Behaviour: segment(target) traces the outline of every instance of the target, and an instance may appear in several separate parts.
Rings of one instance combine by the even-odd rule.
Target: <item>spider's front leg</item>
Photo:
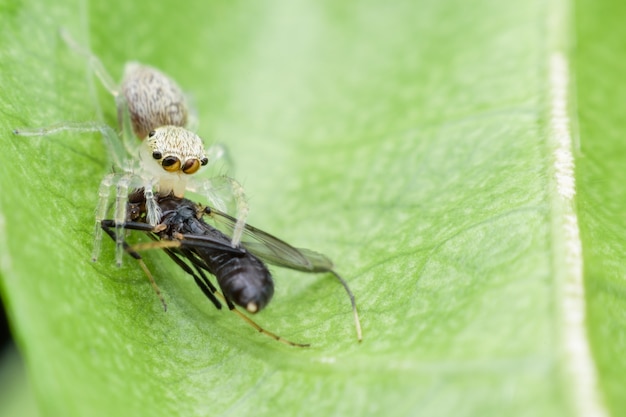
[[[148,213],[148,217],[155,217],[154,226],[160,221],[161,214],[153,193],[151,183],[132,173],[132,171],[127,171],[122,173],[114,173],[106,175],[101,182],[99,190],[99,199],[96,209],[94,239],[94,247],[92,257],[92,261],[97,261],[101,249],[102,231],[101,225],[103,220],[106,219],[109,211],[111,188],[115,187],[115,200],[113,206],[113,218],[116,241],[115,257],[117,266],[121,266],[124,252],[125,223],[129,221],[127,205],[129,193],[129,189],[134,188],[144,187],[144,194],[146,197],[146,207],[148,212],[152,206],[152,213]]]
[[[124,250],[124,241],[125,233],[124,225],[127,219],[126,219],[128,195],[129,186],[131,185],[132,175],[127,173],[120,176],[117,185],[116,190],[117,190],[115,202],[114,214],[116,241],[116,246],[115,255],[116,263],[118,267],[122,265]]]
[[[249,212],[249,208],[243,187],[236,179],[226,176],[220,176],[209,179],[201,178],[195,178],[189,182],[188,190],[198,193],[204,196],[209,200],[210,204],[214,205],[217,209],[225,212],[234,211],[233,215],[237,220],[232,232],[231,244],[234,248],[240,245]],[[221,195],[225,193],[234,200],[234,210],[227,210],[223,199]]]
[[[115,174],[107,174],[102,180],[99,187],[98,198],[98,203],[96,209],[94,235],[94,241],[92,255],[92,261],[96,262],[99,257],[101,249],[102,234],[101,221],[106,218],[111,186],[115,181]]]
[[[159,224],[162,215],[162,211],[156,200],[151,184],[147,184],[147,186],[144,186],[144,195],[146,202],[146,220],[151,226],[155,226]]]

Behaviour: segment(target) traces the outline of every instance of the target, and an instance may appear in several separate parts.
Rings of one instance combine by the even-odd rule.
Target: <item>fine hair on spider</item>
[[[358,342],[362,340],[361,325],[354,297],[347,283],[334,269],[332,261],[324,255],[307,249],[297,248],[259,229],[246,224],[241,246],[235,248],[230,245],[230,237],[204,221],[202,217],[209,217],[228,231],[232,231],[236,223],[234,218],[222,212],[170,194],[165,195],[157,194],[155,198],[163,213],[162,222],[155,227],[146,222],[145,194],[141,190],[135,190],[129,197],[125,229],[143,231],[155,241],[129,246],[123,242],[127,252],[140,262],[154,289],[166,309],[166,304],[152,276],[138,254],[139,250],[162,249],[187,273],[193,277],[196,283],[217,308],[222,308],[216,295],[224,301],[230,310],[235,311],[257,330],[287,344],[297,345],[263,329],[236,309],[234,303],[252,313],[257,313],[269,303],[274,292],[273,279],[264,262],[287,268],[310,273],[330,273],[341,283],[350,299]],[[111,220],[102,220],[102,228],[113,240],[117,239],[114,229],[115,222]],[[205,271],[215,276],[222,295],[206,276]]]
[[[116,263],[121,266],[123,251],[123,224],[126,218],[126,206],[129,190],[142,188],[146,199],[147,221],[153,226],[159,223],[161,214],[154,198],[155,192],[170,193],[182,198],[186,191],[198,193],[208,199],[210,203],[224,210],[227,204],[221,195],[225,193],[232,199],[237,220],[237,225],[231,238],[231,245],[235,247],[239,245],[249,209],[243,188],[235,179],[225,175],[207,177],[205,166],[225,156],[224,148],[218,145],[205,149],[202,139],[187,127],[189,119],[189,108],[185,95],[174,80],[155,68],[134,62],[127,62],[121,84],[117,85],[96,56],[73,40],[66,30],[61,29],[60,36],[70,48],[86,58],[90,67],[115,100],[121,134],[105,124],[96,122],[65,122],[42,128],[14,128],[15,135],[28,136],[43,136],[65,131],[80,132],[101,132],[114,169],[102,179],[99,187],[94,229],[94,245],[92,259],[96,261],[100,253],[102,235],[101,222],[108,214],[111,189],[115,188],[113,215],[117,237],[116,248]]]

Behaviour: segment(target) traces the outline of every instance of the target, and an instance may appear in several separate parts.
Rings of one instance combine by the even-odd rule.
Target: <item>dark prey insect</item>
[[[190,200],[169,195],[156,194],[155,198],[163,214],[159,225],[152,227],[146,220],[146,201],[144,191],[139,189],[129,195],[127,212],[129,217],[123,228],[146,232],[155,242],[126,246],[127,251],[139,261],[164,305],[160,292],[137,251],[153,248],[162,248],[186,272],[191,275],[196,283],[217,308],[221,308],[220,294],[206,275],[205,271],[215,276],[228,308],[236,313],[257,330],[289,345],[304,346],[286,340],[262,328],[234,307],[233,302],[253,314],[259,311],[269,303],[274,292],[274,286],[271,274],[261,259],[271,264],[305,272],[318,273],[332,273],[344,287],[351,300],[358,340],[362,339],[360,323],[354,298],[346,282],[334,271],[332,262],[325,256],[307,249],[295,248],[283,241],[259,229],[246,225],[241,246],[235,248],[231,244],[231,238],[204,221],[203,216],[211,217],[227,231],[235,227],[236,219],[226,214],[209,207],[204,207]],[[101,227],[111,238],[116,239],[113,220],[104,220]]]

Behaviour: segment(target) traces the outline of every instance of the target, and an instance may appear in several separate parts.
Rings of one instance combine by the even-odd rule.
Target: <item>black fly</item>
[[[274,285],[270,272],[262,261],[279,266],[310,273],[332,273],[344,287],[351,300],[358,341],[362,339],[359,319],[354,298],[346,282],[334,270],[332,262],[325,255],[306,249],[296,248],[262,230],[246,225],[244,230],[241,246],[233,247],[229,236],[204,221],[203,216],[210,217],[228,233],[235,227],[236,219],[212,208],[202,206],[190,200],[169,195],[156,194],[155,198],[162,212],[161,223],[154,228],[146,220],[146,201],[144,193],[140,188],[129,195],[127,211],[128,215],[124,229],[145,231],[155,242],[129,246],[125,244],[127,252],[137,259],[165,307],[165,303],[153,278],[137,252],[148,248],[161,248],[187,273],[191,275],[198,286],[219,310],[222,306],[217,297],[221,298],[229,308],[258,331],[287,344],[297,346],[309,346],[289,341],[262,328],[234,307],[234,303],[255,314],[268,304],[274,292]],[[115,222],[111,220],[102,220],[102,229],[115,240]],[[223,295],[218,292],[204,272],[215,276]]]

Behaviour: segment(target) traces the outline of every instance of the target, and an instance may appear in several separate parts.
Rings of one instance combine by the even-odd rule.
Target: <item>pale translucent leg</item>
[[[214,144],[207,148],[206,153],[207,158],[211,161],[219,160],[223,159],[227,155],[227,151],[226,147],[222,144],[217,143],[219,144]]]
[[[60,122],[47,127],[37,128],[17,128],[13,130],[13,133],[20,136],[47,136],[63,132],[90,133],[98,132],[102,134],[107,148],[112,159],[113,164],[117,167],[123,167],[130,155],[130,151],[127,150],[117,134],[112,128],[104,124],[96,122]]]
[[[146,202],[146,219],[151,226],[155,226],[160,223],[162,212],[156,201],[152,188],[152,183],[144,183],[144,194]]]
[[[203,173],[201,175],[205,178],[227,175],[230,176],[235,176],[235,165],[230,153],[225,145],[220,143],[216,143],[207,148],[206,155],[209,161],[209,166],[203,168]]]
[[[102,133],[115,166],[121,167],[123,163],[129,156],[133,158],[137,145],[134,140],[134,136],[130,127],[130,136],[127,135],[127,130],[122,122],[123,129],[121,138],[108,126],[101,123],[93,122],[64,122],[45,128],[36,129],[31,128],[23,129],[16,129],[14,133],[26,136],[41,136],[55,133],[61,131],[92,132],[98,131]],[[99,58],[86,48],[80,45],[74,40],[66,29],[61,28],[59,32],[62,39],[68,46],[68,47],[84,57],[87,61],[89,66],[99,79],[104,87],[115,99],[118,110],[122,116],[123,120],[129,118],[126,104],[119,91],[119,86],[108,73]]]
[[[124,243],[125,233],[124,226],[126,219],[128,195],[128,191],[132,178],[132,174],[125,174],[118,180],[116,190],[117,190],[115,203],[114,216],[116,239],[116,247],[115,254],[116,264],[121,267],[124,251]]]
[[[186,125],[187,129],[197,134],[197,132],[199,125],[199,120],[197,108],[195,104],[195,100],[193,96],[189,94],[185,94],[185,97],[188,104],[188,120]]]
[[[113,79],[103,65],[99,58],[90,51],[77,43],[65,29],[61,29],[60,34],[62,38],[66,43],[68,47],[84,57],[87,61],[91,69],[100,80],[105,89],[115,98],[116,107],[118,111],[119,122],[122,128],[121,140],[118,140],[128,153],[132,154],[136,149],[136,139],[133,132],[127,105],[125,98],[120,92],[120,86]]]
[[[243,188],[239,182],[229,177],[224,177],[228,179],[231,185],[236,204],[237,216],[237,220],[231,241],[232,246],[239,246],[246,222],[249,213],[249,209]]]
[[[125,174],[109,174],[105,176],[101,182],[99,190],[99,198],[96,210],[94,234],[94,246],[92,256],[92,261],[97,261],[101,249],[102,231],[101,222],[107,215],[111,187],[116,186],[116,195],[114,209],[114,217],[116,241],[115,259],[118,266],[121,266],[124,252],[124,238],[125,234],[124,225],[126,221],[126,208],[128,197],[128,190],[133,174],[127,173]]]
[[[68,31],[61,27],[60,32],[60,37],[64,40],[68,47],[86,58],[89,65],[100,80],[105,88],[114,96],[119,96],[119,86],[113,79],[106,70],[99,58],[92,53],[92,52],[78,44],[71,36]]]
[[[99,200],[96,210],[94,233],[94,246],[91,260],[96,261],[99,256],[101,248],[102,232],[100,222],[106,217],[111,187],[115,185],[117,189],[115,207],[116,234],[118,238],[116,245],[116,263],[121,266],[123,254],[123,226],[126,220],[126,206],[129,187],[133,178],[133,172],[132,151],[127,148],[120,138],[109,126],[95,122],[65,122],[42,128],[23,128],[15,129],[14,133],[21,136],[45,136],[66,131],[83,133],[100,132],[104,138],[115,167],[122,170],[126,174],[109,174],[104,177],[100,185],[98,195]],[[148,201],[148,208],[152,207],[152,220],[159,218],[155,221],[160,220],[160,214],[154,209],[157,205],[152,194],[152,184],[146,187],[146,197]]]
[[[94,243],[92,255],[92,261],[96,262],[99,256],[101,249],[102,233],[101,222],[106,216],[110,190],[115,178],[115,174],[108,174],[102,179],[99,189],[99,197],[98,204],[96,208],[95,224],[94,229]]]
[[[125,230],[125,224],[127,221],[127,212],[128,194],[130,188],[144,187],[144,194],[146,198],[146,205],[148,213],[148,217],[156,225],[160,221],[161,213],[159,206],[156,202],[151,183],[135,175],[130,170],[120,174],[108,174],[102,181],[99,190],[99,199],[96,212],[94,235],[94,247],[92,256],[92,260],[96,261],[101,250],[102,230],[101,223],[103,219],[107,218],[111,188],[115,187],[116,191],[115,198],[113,220],[114,220],[116,241],[115,254],[116,264],[120,267],[123,261]]]
[[[224,205],[222,199],[217,195],[217,191],[226,185],[235,203],[235,216],[237,221],[233,230],[233,234],[231,238],[231,245],[234,247],[239,246],[249,212],[249,208],[243,187],[239,182],[232,178],[225,176],[222,176],[211,179],[196,179],[190,180],[190,185],[188,188],[205,196],[208,200],[217,205]],[[226,211],[222,209],[218,207],[219,210]]]
[[[116,107],[118,111],[118,116],[122,131],[121,132],[121,143],[128,153],[135,156],[139,143],[133,131],[131,118],[127,102],[123,95],[121,95],[116,97]]]
[[[111,186],[117,185],[115,212],[116,232],[118,239],[116,243],[116,263],[121,266],[123,253],[123,225],[126,220],[126,206],[129,185],[131,180],[132,163],[131,156],[117,134],[109,126],[95,122],[65,122],[42,128],[26,128],[15,129],[14,133],[21,136],[45,136],[65,131],[83,133],[98,132],[102,134],[114,164],[118,168],[128,173],[126,174],[108,174],[102,180],[99,188],[94,230],[94,245],[91,260],[96,261],[100,255],[102,235],[101,222],[106,216]]]

